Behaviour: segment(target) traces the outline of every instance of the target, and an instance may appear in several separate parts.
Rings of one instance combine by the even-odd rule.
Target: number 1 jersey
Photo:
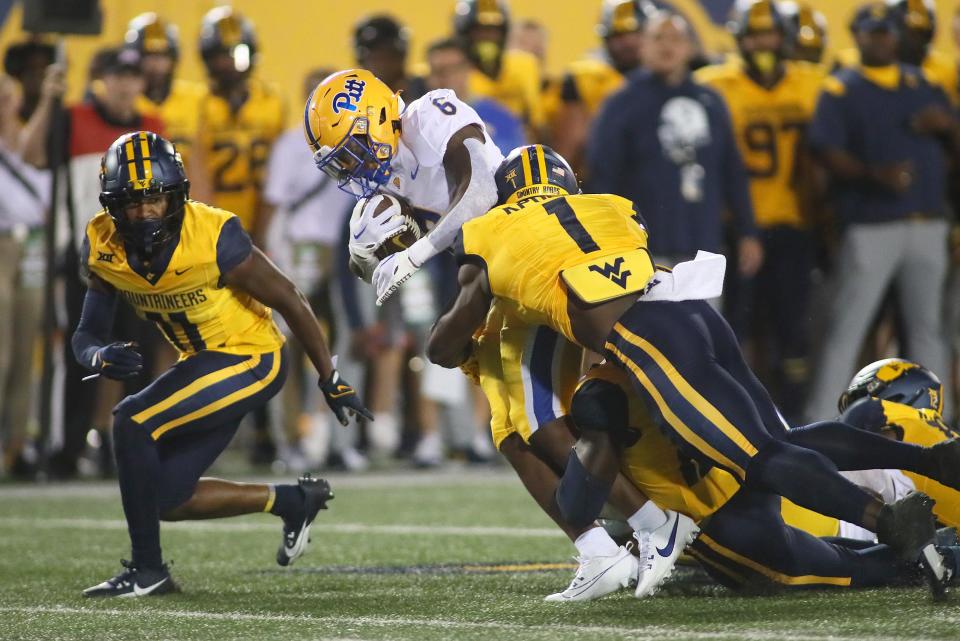
[[[139,316],[155,323],[183,358],[202,350],[212,350],[241,355],[271,352],[279,348],[284,340],[272,318],[271,310],[245,293],[222,285],[222,275],[240,264],[252,251],[251,239],[243,230],[237,217],[229,212],[194,201],[187,201],[181,231],[149,265],[141,263],[136,255],[128,253],[110,215],[102,210],[88,223],[83,246],[82,267],[114,288]]]

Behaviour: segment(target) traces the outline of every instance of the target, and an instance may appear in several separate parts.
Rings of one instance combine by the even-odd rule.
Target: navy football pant
[[[132,545],[133,564],[143,567],[159,567],[162,563],[159,539],[159,520],[162,515],[190,499],[200,477],[227,446],[245,414],[267,402],[283,385],[286,369],[281,349],[271,353],[248,355],[235,355],[212,351],[202,351],[177,363],[141,392],[126,398],[114,409],[114,442],[122,501]]]
[[[701,525],[702,532],[688,550],[714,579],[727,587],[736,588],[772,582],[790,588],[833,587],[865,587],[887,585],[901,579],[902,569],[893,550],[887,546],[857,541],[852,546],[827,541],[785,524],[780,513],[780,497],[770,493],[756,492],[743,489]]]
[[[678,302],[638,302],[623,315],[611,333],[605,346],[605,357],[626,370],[635,389],[667,435],[691,458],[704,458],[730,472],[750,489],[781,495],[806,508],[862,526],[865,509],[875,499],[839,474],[835,465],[823,454],[791,444],[786,438],[785,426],[768,394],[746,365],[732,330],[719,314],[704,301]]]

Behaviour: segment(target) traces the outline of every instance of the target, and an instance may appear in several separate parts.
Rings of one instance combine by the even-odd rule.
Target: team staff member
[[[146,87],[137,106],[145,113],[156,113],[164,120],[166,137],[176,145],[184,160],[185,166],[190,170],[189,147],[197,135],[200,102],[205,93],[204,87],[198,83],[174,77],[180,54],[179,34],[176,26],[166,21],[152,11],[135,17],[129,24],[125,39],[126,46],[136,49],[140,55],[140,65]]]
[[[639,0],[621,0],[614,2],[604,2],[600,21],[595,30],[602,39],[604,58],[593,57],[574,62],[564,76],[559,86],[559,110],[551,122],[553,148],[569,160],[582,178],[585,161],[583,157],[592,122],[604,100],[623,85],[625,76],[640,65],[642,30],[647,13],[650,9],[648,4]]]
[[[894,15],[884,4],[874,3],[861,8],[852,24],[862,63],[860,68],[838,70],[826,83],[809,130],[809,142],[834,182],[835,204],[843,229],[836,273],[837,289],[822,347],[819,375],[813,382],[806,414],[811,418],[826,416],[833,410],[835,390],[843,386],[855,370],[857,352],[885,291],[895,281],[900,302],[908,356],[935,371],[949,371],[942,315],[944,285],[948,268],[946,184],[947,161],[941,139],[946,139],[955,158],[960,147],[960,125],[942,91],[927,82],[919,69],[897,62],[897,27]]]
[[[645,68],[632,74],[625,86],[606,100],[597,118],[587,152],[590,179],[587,186],[589,192],[618,194],[635,202],[644,213],[651,230],[651,250],[658,263],[669,265],[693,257],[699,249],[720,252],[722,243],[722,221],[724,208],[732,212],[739,241],[738,251],[742,273],[753,275],[762,261],[762,249],[757,238],[746,173],[733,133],[728,112],[718,93],[691,81],[688,65],[694,52],[688,23],[678,15],[660,12],[649,18],[644,29],[643,59]]]
[[[455,6],[454,31],[474,68],[469,80],[469,92],[472,97],[487,97],[498,101],[522,119],[535,137],[545,123],[540,86],[541,72],[537,59],[530,53],[515,49],[505,50],[510,20],[509,11],[506,0],[458,0]]]
[[[734,303],[733,324],[741,336],[768,336],[771,355],[775,400],[788,418],[800,417],[808,372],[808,306],[815,248],[800,194],[809,191],[809,163],[802,138],[813,113],[824,75],[818,66],[783,60],[787,27],[774,0],[754,0],[743,6],[732,26],[741,56],[724,64],[701,68],[693,78],[719,92],[729,108],[735,137],[749,175],[751,199],[765,259],[756,277],[744,281],[730,301]]]
[[[701,299],[714,295],[723,275],[720,256],[689,262],[676,275],[655,271],[647,246],[647,232],[635,204],[613,195],[581,195],[569,166],[553,151],[534,146],[516,149],[496,171],[500,206],[462,226],[458,298],[433,327],[427,350],[431,360],[447,367],[457,366],[469,356],[473,332],[481,326],[493,299],[531,324],[545,324],[572,342],[599,353],[628,373],[634,392],[654,413],[655,420],[686,453],[725,469],[746,488],[781,495],[804,507],[873,530],[905,560],[912,561],[934,537],[931,499],[919,493],[890,506],[843,478],[831,458],[789,440],[776,407],[744,361],[733,333],[720,315]],[[613,478],[598,479],[589,472],[591,453],[572,451],[556,496],[564,520],[574,526],[592,521],[604,503]],[[960,488],[960,476],[955,465],[944,467],[947,483]],[[945,454],[955,455],[953,445]]]
[[[114,410],[114,438],[122,501],[132,544],[132,560],[118,576],[85,590],[85,596],[140,596],[167,593],[176,589],[160,553],[159,520],[205,519],[268,511],[283,518],[283,541],[277,554],[278,564],[287,566],[305,551],[311,522],[332,495],[326,481],[305,477],[296,485],[240,484],[201,476],[229,443],[244,415],[273,396],[283,384],[286,369],[282,352],[283,338],[272,319],[270,307],[281,313],[320,374],[320,387],[328,404],[343,424],[347,423],[347,411],[373,418],[333,366],[320,326],[303,295],[251,242],[234,214],[188,199],[189,184],[174,146],[154,133],[141,131],[119,137],[108,149],[102,161],[101,200],[105,208],[88,223],[81,262],[91,282],[72,344],[77,361],[90,371],[119,380],[138,373],[143,363],[134,343],[110,342],[110,330],[118,298],[123,298],[141,316],[156,323],[181,356],[179,361],[141,392],[127,397]]]

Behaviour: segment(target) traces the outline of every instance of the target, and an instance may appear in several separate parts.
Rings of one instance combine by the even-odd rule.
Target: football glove
[[[129,379],[139,375],[143,367],[143,360],[141,354],[136,350],[137,344],[133,342],[115,342],[100,348],[94,354],[90,367],[94,371],[108,378],[119,380]]]
[[[396,292],[403,283],[419,270],[420,266],[414,264],[409,255],[409,250],[404,250],[386,257],[379,263],[373,273],[373,283],[376,287],[377,295],[376,305],[380,306],[392,295]]]
[[[342,425],[348,425],[348,411],[352,416],[360,415],[370,420],[374,420],[373,414],[365,407],[358,397],[354,388],[341,378],[337,370],[333,370],[330,378],[325,381],[319,381],[319,386],[328,405]]]

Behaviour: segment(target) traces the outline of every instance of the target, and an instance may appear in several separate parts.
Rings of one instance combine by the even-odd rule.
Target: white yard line
[[[425,536],[488,536],[522,538],[566,538],[562,531],[555,528],[538,528],[470,526],[416,525],[388,525],[315,521],[311,532],[342,534],[416,535]],[[65,518],[15,517],[0,517],[0,528],[7,527],[38,529],[120,530],[126,531],[126,521],[115,519]],[[206,532],[279,532],[279,522],[273,518],[272,522],[216,521],[203,521],[164,523],[162,527],[168,531],[180,530]]]
[[[659,641],[665,639],[690,639],[718,641],[743,639],[749,641],[926,641],[919,637],[881,637],[826,635],[811,633],[789,633],[750,629],[709,632],[678,626],[650,626],[626,627],[565,624],[545,625],[527,625],[511,623],[389,616],[322,616],[306,615],[258,614],[239,612],[214,612],[190,610],[162,610],[137,608],[121,609],[82,608],[59,606],[0,606],[0,612],[34,615],[61,615],[110,616],[143,619],[151,616],[186,620],[241,621],[327,625],[331,624],[376,627],[408,626],[447,629],[473,629],[496,630],[515,633],[530,632],[551,632],[577,634],[614,635],[638,641]]]

